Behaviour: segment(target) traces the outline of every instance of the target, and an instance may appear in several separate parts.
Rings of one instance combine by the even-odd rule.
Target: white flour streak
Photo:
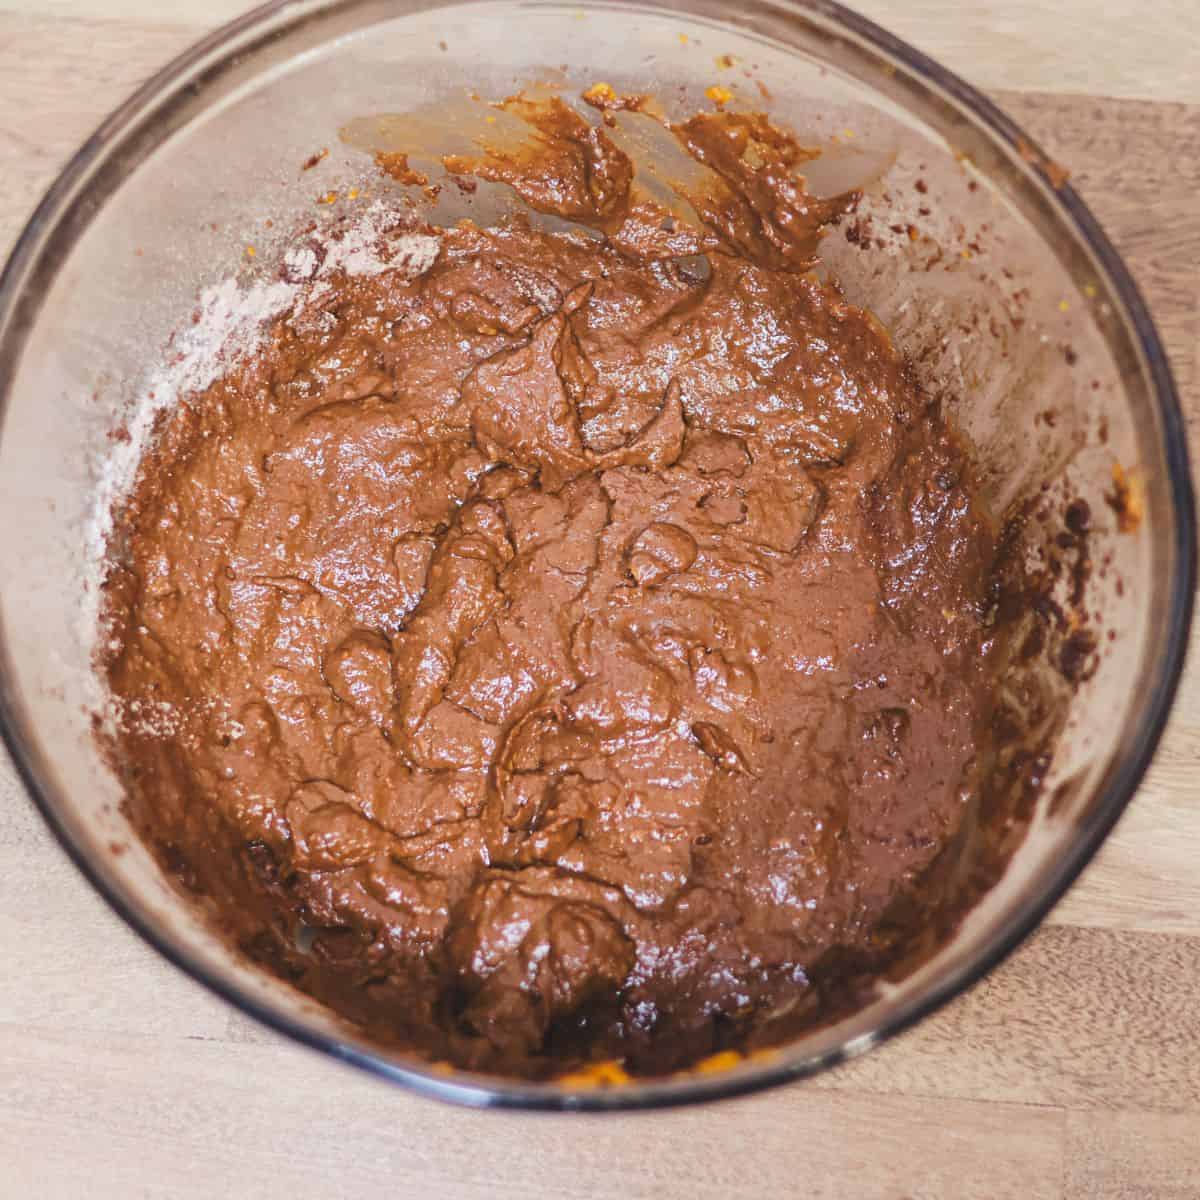
[[[159,417],[189,395],[203,390],[260,347],[271,320],[302,303],[317,302],[334,289],[336,275],[374,275],[396,269],[413,279],[434,265],[441,243],[431,235],[388,232],[396,220],[395,212],[378,203],[361,213],[351,226],[292,245],[283,259],[281,278],[242,286],[232,276],[202,291],[192,323],[175,333],[156,367],[149,371],[131,404],[125,409],[120,435],[111,441],[97,467],[94,503],[86,531],[87,587],[83,589],[82,632],[86,646],[94,646],[99,631],[101,586],[109,568],[106,559],[114,526],[114,516],[132,487]]]

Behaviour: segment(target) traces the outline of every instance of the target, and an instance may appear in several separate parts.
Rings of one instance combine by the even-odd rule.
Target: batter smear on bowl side
[[[692,226],[652,205],[610,133],[558,99],[516,97],[501,106],[529,126],[530,140],[446,163],[454,174],[510,184],[528,205],[589,228],[552,233],[519,216],[496,228],[396,226],[408,249],[394,268],[305,294],[273,323],[263,348],[166,414],[117,518],[104,608],[110,638],[102,665],[119,715],[109,742],[138,830],[244,950],[385,1042],[461,1067],[542,1079],[614,1058],[632,1075],[678,1070],[720,1050],[773,1044],[862,1000],[871,981],[963,910],[1015,824],[1006,769],[1022,731],[995,718],[997,679],[1012,657],[996,607],[1000,539],[975,497],[966,452],[879,323],[813,274],[821,229],[854,199],[813,200],[796,173],[806,153],[762,116],[717,112],[670,128],[706,180],[686,196],[700,220]]]

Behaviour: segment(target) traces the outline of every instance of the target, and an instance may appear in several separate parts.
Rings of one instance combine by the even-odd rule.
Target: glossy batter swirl
[[[381,1037],[462,1066],[540,1077],[615,1056],[633,1072],[675,1069],[719,1048],[764,1043],[824,1014],[823,976],[889,960],[921,925],[926,871],[961,841],[988,739],[991,635],[985,621],[994,541],[972,498],[964,454],[876,321],[791,262],[753,260],[727,241],[672,248],[669,237],[550,235],[517,221],[502,229],[442,229],[431,269],[341,280],[335,294],[279,320],[264,351],[169,416],[127,506],[107,603],[114,645],[105,669],[123,714],[114,748],[140,828],[246,949]]]

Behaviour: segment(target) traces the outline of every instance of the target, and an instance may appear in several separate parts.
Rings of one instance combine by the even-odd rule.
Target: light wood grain
[[[406,1095],[288,1044],[229,1009],[163,963],[110,914],[53,843],[2,760],[0,776],[0,1198],[187,1197],[565,1197],[759,1198],[772,1196],[1175,1200],[1200,1196],[1200,876],[1200,657],[1194,654],[1167,737],[1138,798],[1089,870],[1039,933],[983,983],[902,1038],[836,1072],[788,1089],[707,1109],[589,1121],[460,1112]],[[1155,311],[1185,397],[1194,450],[1200,450],[1200,23],[1195,0],[1072,0],[1054,5],[1038,0],[863,0],[862,10],[986,88],[1064,163],[1126,257]],[[214,23],[243,11],[241,0],[176,5],[158,0],[0,0],[0,252],[70,152],[135,85]]]
[[[1042,0],[970,0],[964,5],[941,0],[862,0],[853,7],[980,87],[1086,94],[1113,97],[1200,102],[1200,37],[1194,0],[1150,0],[1143,6],[1122,3],[1046,3]],[[244,13],[249,6],[239,0],[205,0],[204,4],[173,0],[0,0],[0,12],[70,19],[77,18],[143,27],[172,24],[192,35]]]
[[[1122,1200],[1192,1200],[1200,1190],[1200,1139],[1194,1114],[1163,1115],[1128,1112],[1093,1115],[1067,1113],[1067,1155],[1064,1200],[1091,1200],[1095,1197],[1110,1197]]]
[[[461,1112],[412,1098],[274,1043],[230,1048],[206,1041],[0,1027],[0,1058],[14,1076],[0,1084],[0,1161],[19,1164],[12,1196],[132,1196],[209,1197],[417,1195],[473,1200],[521,1195],[532,1200],[582,1200],[589,1197],[658,1198],[684,1195],[739,1200],[794,1194],[824,1200],[957,1196],[1035,1200],[1060,1196],[1066,1113],[1054,1108],[946,1100],[932,1121],[927,1101],[906,1095],[826,1094],[799,1088],[701,1109],[600,1119]],[[71,1132],[71,1153],[63,1153],[63,1131],[46,1122],[48,1113],[88,1115]],[[96,1165],[105,1168],[104,1191],[97,1190]]]
[[[1200,1048],[1197,1044],[1196,986],[1200,983],[1200,939],[1140,932],[1062,927],[1041,929],[1014,958],[959,999],[897,1041],[813,1083],[817,1087],[863,1089],[929,1097],[1058,1106],[1074,1109],[1159,1110],[1200,1115]]]

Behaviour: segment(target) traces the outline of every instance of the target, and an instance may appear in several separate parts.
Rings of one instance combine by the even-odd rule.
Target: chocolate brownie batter
[[[684,230],[637,196],[630,164],[607,135],[560,102],[510,101],[535,132],[529,146],[449,163],[453,171],[511,183],[532,206],[593,226],[592,233],[544,233],[518,217],[503,227],[424,230],[438,242],[432,267],[349,278],[277,321],[263,350],[169,414],[122,514],[106,602],[113,640],[104,665],[120,715],[112,746],[138,827],[244,949],[382,1038],[458,1066],[541,1078],[612,1057],[634,1073],[676,1069],[720,1048],[766,1044],[829,1014],[837,978],[883,968],[921,932],[984,812],[997,639],[987,620],[996,545],[975,502],[963,450],[876,320],[810,273],[821,225],[850,201],[813,201],[794,173],[800,148],[758,116],[710,114],[674,129],[683,146],[714,173],[710,190],[690,197],[705,225]]]

